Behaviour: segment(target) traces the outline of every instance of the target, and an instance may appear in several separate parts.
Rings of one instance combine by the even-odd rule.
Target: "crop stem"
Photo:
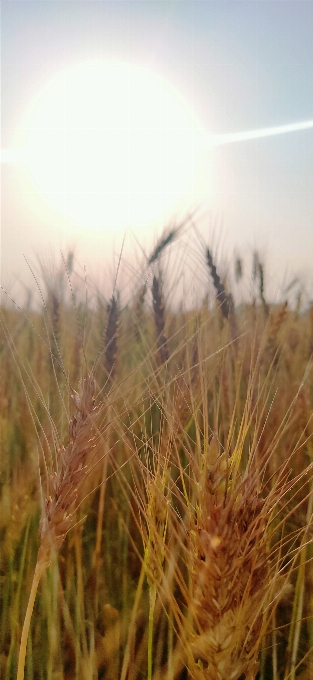
[[[152,680],[152,662],[153,640],[153,625],[154,613],[156,598],[156,585],[152,584],[149,589],[149,619],[148,642],[148,680]]]
[[[27,643],[31,619],[35,600],[40,580],[42,576],[46,569],[46,565],[42,563],[37,561],[27,607],[22,631],[21,639],[18,662],[17,680],[24,680],[24,674]]]

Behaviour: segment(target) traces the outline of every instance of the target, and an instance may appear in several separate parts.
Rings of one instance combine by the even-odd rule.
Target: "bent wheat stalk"
[[[69,425],[69,440],[67,446],[59,449],[58,453],[57,468],[49,477],[47,485],[47,497],[43,507],[40,525],[40,542],[34,576],[22,631],[18,663],[17,680],[23,680],[26,654],[27,642],[32,614],[37,591],[41,577],[50,564],[52,557],[60,548],[73,523],[75,511],[77,506],[78,490],[88,472],[87,458],[95,443],[93,428],[95,417],[99,413],[100,406],[94,407],[94,394],[95,388],[93,376],[91,375],[84,378],[81,383],[79,393],[74,392],[73,397],[76,409],[73,417]]]

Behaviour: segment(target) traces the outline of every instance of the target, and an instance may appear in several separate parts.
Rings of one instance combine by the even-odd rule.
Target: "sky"
[[[309,0],[170,0],[59,1],[5,0],[1,4],[1,149],[11,149],[17,146],[18,134],[40,93],[62,74],[83,64],[117,62],[155,74],[162,79],[162,88],[180,98],[195,140],[195,130],[206,131],[209,137],[313,120],[313,2]],[[220,254],[230,261],[234,251],[249,258],[256,247],[265,259],[273,289],[294,276],[302,278],[312,298],[313,208],[313,128],[304,130],[210,147],[198,154],[178,137],[173,145],[170,136],[155,142],[156,149],[168,140],[169,156],[165,150],[163,166],[151,181],[170,183],[176,173],[183,176],[181,191],[161,209],[143,214],[136,226],[134,214],[116,211],[116,220],[101,215],[96,225],[87,222],[88,204],[79,204],[81,187],[71,187],[77,194],[76,207],[81,205],[82,220],[79,225],[69,210],[63,212],[43,190],[54,186],[53,171],[58,177],[64,172],[65,162],[54,160],[54,148],[63,150],[60,136],[45,147],[45,140],[37,135],[37,166],[30,177],[22,163],[1,163],[1,282],[13,296],[29,275],[23,255],[32,261],[40,254],[76,246],[77,257],[86,262],[89,271],[111,270],[125,236],[125,255],[137,240],[148,253],[165,225],[198,207],[195,220],[206,245],[220,244]],[[136,183],[136,150],[147,141],[138,137],[135,148],[128,146],[128,177]],[[113,96],[107,89],[98,106],[107,111]],[[145,177],[138,174],[138,195],[144,205]],[[144,95],[157,107],[146,81],[142,89],[142,102],[145,107]],[[116,202],[117,207],[126,201],[122,190]],[[150,155],[146,153],[142,161],[148,169]],[[50,99],[50,118],[57,117]],[[123,163],[121,155],[117,160],[116,174]],[[110,140],[106,136],[101,147],[101,154]],[[192,170],[192,181],[183,174]],[[86,96],[93,107],[93,94]],[[129,100],[125,99],[125,107],[129,113]],[[46,158],[40,157],[41,144]],[[33,127],[42,124],[31,119]],[[118,105],[123,109],[123,95]],[[75,163],[70,172],[75,177]],[[100,188],[96,200],[101,201]]]

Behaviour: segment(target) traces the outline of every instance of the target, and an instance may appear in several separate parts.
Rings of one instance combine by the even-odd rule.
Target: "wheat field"
[[[1,476],[0,480],[1,586],[0,676],[5,680],[168,680],[193,678],[207,680],[309,680],[313,675],[313,548],[312,544],[313,386],[312,382],[313,310],[300,289],[292,302],[287,294],[274,304],[267,300],[264,264],[255,252],[252,264],[238,257],[231,262],[225,277],[211,247],[200,247],[195,260],[203,275],[203,291],[192,307],[171,301],[181,288],[167,276],[166,253],[177,248],[176,272],[194,253],[179,249],[180,229],[173,228],[165,232],[135,278],[133,269],[127,296],[121,296],[117,280],[106,298],[98,288],[88,289],[71,252],[57,266],[34,274],[34,288],[41,303],[18,306],[4,294],[1,309],[1,379],[0,386]],[[246,298],[237,295],[245,275],[251,286]]]

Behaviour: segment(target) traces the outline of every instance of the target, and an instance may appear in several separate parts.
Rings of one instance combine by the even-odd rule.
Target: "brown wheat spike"
[[[190,534],[190,548],[192,556],[192,606],[195,632],[191,643],[194,659],[199,668],[199,677],[209,680],[238,680],[242,674],[249,680],[254,680],[258,669],[258,657],[260,633],[263,626],[264,601],[270,588],[270,568],[267,529],[274,498],[262,499],[259,476],[251,467],[243,479],[232,480],[230,470],[230,460],[225,452],[220,453],[217,440],[214,436],[199,474],[197,506],[193,528]]]
[[[262,263],[258,262],[259,285],[259,288],[260,296],[265,316],[267,317],[269,314],[269,307],[265,299],[264,288],[264,268]]]
[[[152,286],[153,307],[154,315],[154,320],[158,338],[157,342],[158,350],[158,354],[161,364],[167,363],[169,356],[168,347],[167,343],[167,339],[164,331],[165,327],[165,323],[164,306],[161,289],[160,280],[154,275]]]
[[[160,241],[155,248],[153,252],[148,261],[148,265],[150,265],[154,263],[159,257],[162,251],[174,240],[177,235],[178,231],[178,229],[177,228],[169,231],[167,235],[163,235],[163,236]]]
[[[148,265],[152,264],[158,260],[161,254],[167,247],[169,245],[176,239],[178,235],[181,231],[183,227],[189,219],[188,216],[178,227],[174,227],[168,230],[169,229],[165,229],[159,241],[155,247],[151,255],[148,260]]]
[[[223,284],[217,272],[217,269],[214,263],[212,255],[208,247],[207,249],[206,256],[207,262],[210,270],[213,282],[216,292],[216,296],[220,304],[221,311],[224,318],[228,319],[233,305],[232,300],[226,292]]]
[[[243,275],[243,263],[241,258],[239,257],[237,257],[235,261],[235,279],[237,283],[242,279]]]
[[[53,290],[51,293],[52,321],[52,327],[54,335],[57,341],[59,340],[60,322],[60,303],[57,295]]]
[[[61,336],[60,332],[61,328],[61,308],[59,295],[57,294],[56,290],[51,289],[49,292],[49,296],[47,306],[48,310],[50,307],[51,321],[51,337],[50,341],[51,347],[51,354],[49,362],[49,369],[53,368],[56,378],[60,383],[62,371],[61,364],[62,366],[62,360],[60,350],[60,342]],[[54,361],[53,356],[59,357],[59,361]]]
[[[95,443],[95,436],[93,432],[94,419],[100,409],[94,405],[94,382],[92,376],[88,376],[82,381],[80,393],[74,391],[73,398],[76,409],[75,413],[69,425],[69,441],[66,447],[58,451],[58,469],[50,477],[48,481],[48,494],[42,514],[40,529],[41,544],[39,549],[38,560],[49,566],[52,552],[59,550],[72,524],[76,506],[78,491],[88,471],[87,458]]]
[[[118,325],[118,305],[116,297],[113,295],[107,306],[107,323],[105,335],[105,369],[111,381],[114,379],[116,371],[116,363],[118,347],[117,345]]]
[[[147,285],[145,282],[140,288],[135,298],[133,310],[134,310],[135,334],[136,340],[139,344],[141,341],[141,333],[140,331],[142,323],[144,307],[144,303],[147,290]]]
[[[32,612],[37,590],[41,577],[50,564],[52,557],[60,548],[74,521],[75,510],[77,506],[78,492],[88,472],[88,456],[95,445],[94,422],[101,406],[94,406],[94,379],[92,375],[84,378],[81,383],[79,393],[74,392],[73,397],[75,408],[75,413],[69,425],[69,440],[66,446],[59,450],[56,469],[49,477],[47,487],[47,496],[43,506],[40,527],[40,545],[37,558],[36,568],[23,628],[20,649],[17,680],[23,680],[26,649],[28,633]]]

